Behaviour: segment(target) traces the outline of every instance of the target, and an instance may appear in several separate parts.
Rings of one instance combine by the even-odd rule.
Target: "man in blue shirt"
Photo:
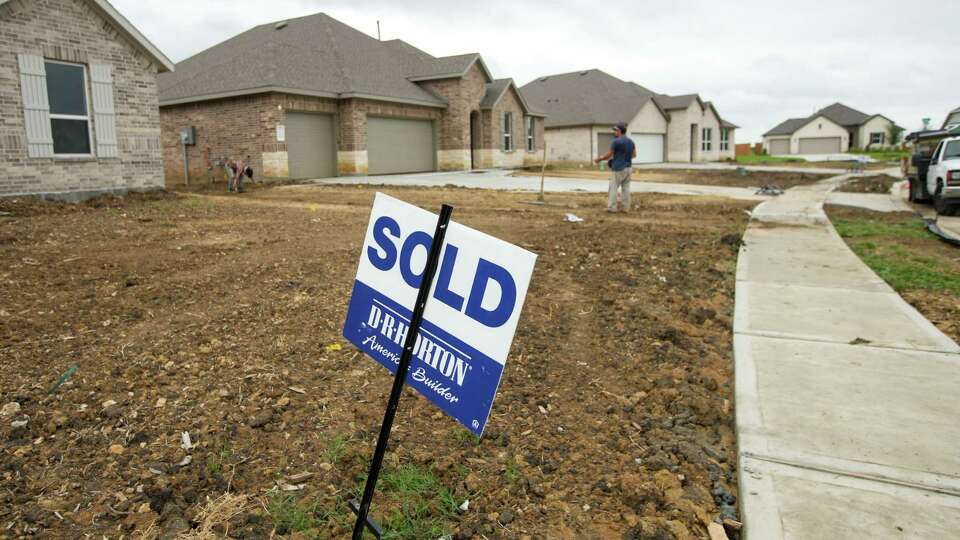
[[[626,134],[627,126],[622,121],[613,128],[615,138],[611,145],[610,150],[595,160],[596,164],[604,160],[608,160],[613,173],[609,186],[607,212],[617,212],[617,193],[621,192],[623,212],[630,212],[630,184],[632,169],[632,159],[637,156],[635,144]]]

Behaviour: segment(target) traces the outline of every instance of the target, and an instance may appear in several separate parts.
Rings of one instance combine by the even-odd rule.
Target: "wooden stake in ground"
[[[544,179],[546,163],[547,149],[547,144],[544,139],[544,145],[542,162],[541,171],[541,178],[540,191],[538,199],[541,202],[545,202],[544,183]]]

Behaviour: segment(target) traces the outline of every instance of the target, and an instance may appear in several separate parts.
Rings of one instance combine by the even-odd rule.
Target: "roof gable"
[[[654,98],[663,109],[668,111],[671,110],[686,109],[690,107],[692,103],[696,102],[700,105],[701,109],[705,109],[705,105],[698,94],[692,94],[672,96],[661,94],[657,94]]]
[[[174,70],[174,63],[168,58],[118,11],[106,0],[86,0],[91,7],[108,21],[122,35],[131,41],[134,46],[149,56],[153,61],[157,63],[159,72],[169,72]],[[0,6],[5,4],[10,0],[0,0]]]
[[[819,110],[810,117],[821,115],[842,126],[847,127],[859,126],[866,122],[872,116],[847,106],[840,103],[836,103]]]
[[[496,105],[508,91],[512,91],[520,104],[524,112],[532,116],[547,116],[543,113],[532,109],[529,105],[523,94],[511,78],[494,80],[486,85],[486,91],[480,103],[480,109],[485,110],[493,109]]]

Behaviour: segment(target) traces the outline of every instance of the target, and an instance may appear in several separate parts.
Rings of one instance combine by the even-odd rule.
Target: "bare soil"
[[[351,523],[345,502],[362,484],[392,380],[387,371],[345,343],[340,333],[374,191],[367,187],[287,187],[256,190],[242,195],[153,194],[70,205],[23,200],[0,203],[0,406],[11,404],[0,419],[0,538],[175,538],[186,533],[239,538],[344,538]],[[551,195],[561,208],[527,205],[530,195],[461,189],[388,188],[387,193],[435,211],[444,202],[456,205],[455,220],[528,248],[540,256],[512,352],[485,437],[479,442],[411,390],[402,399],[387,459],[387,470],[426,470],[457,505],[470,500],[466,513],[433,503],[410,509],[390,494],[398,487],[382,481],[374,504],[374,516],[383,523],[398,512],[412,520],[435,519],[456,538],[645,539],[706,538],[705,522],[736,514],[731,335],[735,261],[749,203],[650,195],[642,213],[606,215],[602,196]],[[251,503],[235,512],[217,506],[227,492]],[[561,218],[571,208],[587,221],[568,225]],[[48,392],[73,365],[78,369],[56,392]],[[425,538],[425,533],[394,531],[394,538]]]
[[[835,191],[853,193],[889,193],[893,185],[899,181],[899,179],[886,175],[872,175],[859,178],[844,184]]]
[[[636,169],[632,175],[632,181],[735,187],[758,188],[764,185],[776,185],[786,189],[800,185],[810,185],[829,176],[824,174],[769,171],[747,171],[743,177],[734,170],[730,170]],[[593,179],[609,181],[610,171],[568,169],[568,170],[548,170],[545,175],[553,177],[563,177]],[[531,176],[540,176],[539,171],[528,171],[515,172],[516,175]]]

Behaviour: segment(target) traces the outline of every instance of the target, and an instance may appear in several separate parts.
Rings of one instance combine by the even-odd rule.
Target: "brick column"
[[[340,103],[338,119],[339,139],[339,145],[337,155],[337,164],[338,174],[346,176],[359,175],[366,175],[368,171],[367,136],[367,111],[363,103],[353,98]]]

